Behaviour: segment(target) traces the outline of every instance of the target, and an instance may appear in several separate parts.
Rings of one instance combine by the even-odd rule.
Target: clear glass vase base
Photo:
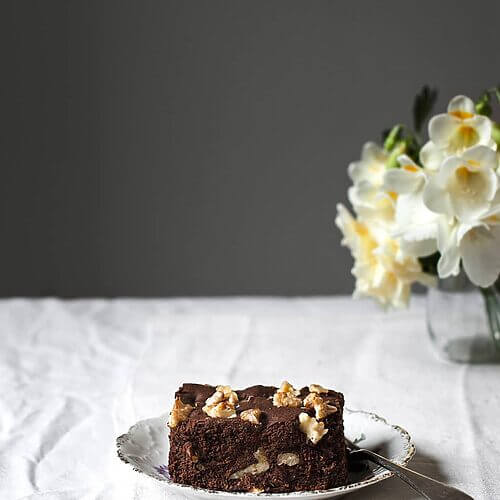
[[[462,363],[479,364],[500,363],[500,351],[493,349],[491,340],[487,337],[478,336],[480,337],[461,337],[450,340],[445,344],[437,347],[439,357],[452,361]]]
[[[438,287],[428,289],[426,309],[428,332],[439,357],[450,361],[464,363],[487,364],[500,363],[500,342],[498,338],[500,329],[500,298],[496,288],[480,289],[472,284],[462,272],[459,276],[438,281]]]

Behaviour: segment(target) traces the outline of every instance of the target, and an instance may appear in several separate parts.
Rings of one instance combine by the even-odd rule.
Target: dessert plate
[[[393,473],[381,468],[370,468],[351,474],[348,485],[326,490],[286,493],[261,493],[227,492],[203,489],[174,483],[169,477],[167,464],[168,460],[168,430],[166,426],[168,414],[159,417],[141,421],[130,428],[129,432],[117,438],[118,456],[136,470],[162,482],[169,491],[188,498],[219,500],[242,500],[247,497],[251,498],[255,497],[273,499],[283,498],[301,500],[317,500],[341,496],[391,477]],[[383,418],[369,412],[344,409],[344,432],[347,439],[361,447],[373,450],[400,465],[406,465],[415,453],[415,448],[407,431],[400,427],[389,423]]]

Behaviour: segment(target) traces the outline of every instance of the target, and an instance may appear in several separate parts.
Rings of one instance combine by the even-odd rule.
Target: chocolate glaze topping
[[[236,408],[237,415],[246,410],[254,408],[260,409],[262,413],[262,419],[261,423],[264,425],[270,425],[277,422],[294,421],[298,419],[298,415],[302,412],[306,412],[314,417],[314,410],[302,408],[284,407],[277,407],[273,405],[272,398],[278,387],[270,386],[255,385],[242,390],[234,391],[238,394],[239,404]],[[215,386],[195,384],[184,384],[175,394],[176,397],[180,397],[183,403],[187,403],[195,406],[195,410],[191,413],[190,418],[191,420],[210,418],[202,410],[206,400],[217,390]],[[343,397],[341,393],[329,390],[327,394],[321,394],[321,396],[327,403],[340,409],[343,404]],[[309,393],[308,387],[305,387],[300,390],[300,398],[304,399]]]

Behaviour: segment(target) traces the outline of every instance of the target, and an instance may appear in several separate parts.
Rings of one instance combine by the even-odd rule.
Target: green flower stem
[[[485,303],[486,313],[487,313],[490,330],[496,349],[500,351],[500,303],[496,292],[494,286],[492,286],[485,288],[479,288],[483,296]]]

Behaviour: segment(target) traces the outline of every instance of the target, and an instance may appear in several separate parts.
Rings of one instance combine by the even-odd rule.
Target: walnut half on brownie
[[[343,428],[343,395],[315,384],[296,390],[287,382],[283,382],[279,388],[259,385],[235,391],[228,386],[214,386],[193,384],[185,384],[175,393],[175,402],[169,420],[170,433],[169,474],[174,482],[210,489],[227,491],[268,492],[285,492],[326,489],[347,484],[347,459]]]

